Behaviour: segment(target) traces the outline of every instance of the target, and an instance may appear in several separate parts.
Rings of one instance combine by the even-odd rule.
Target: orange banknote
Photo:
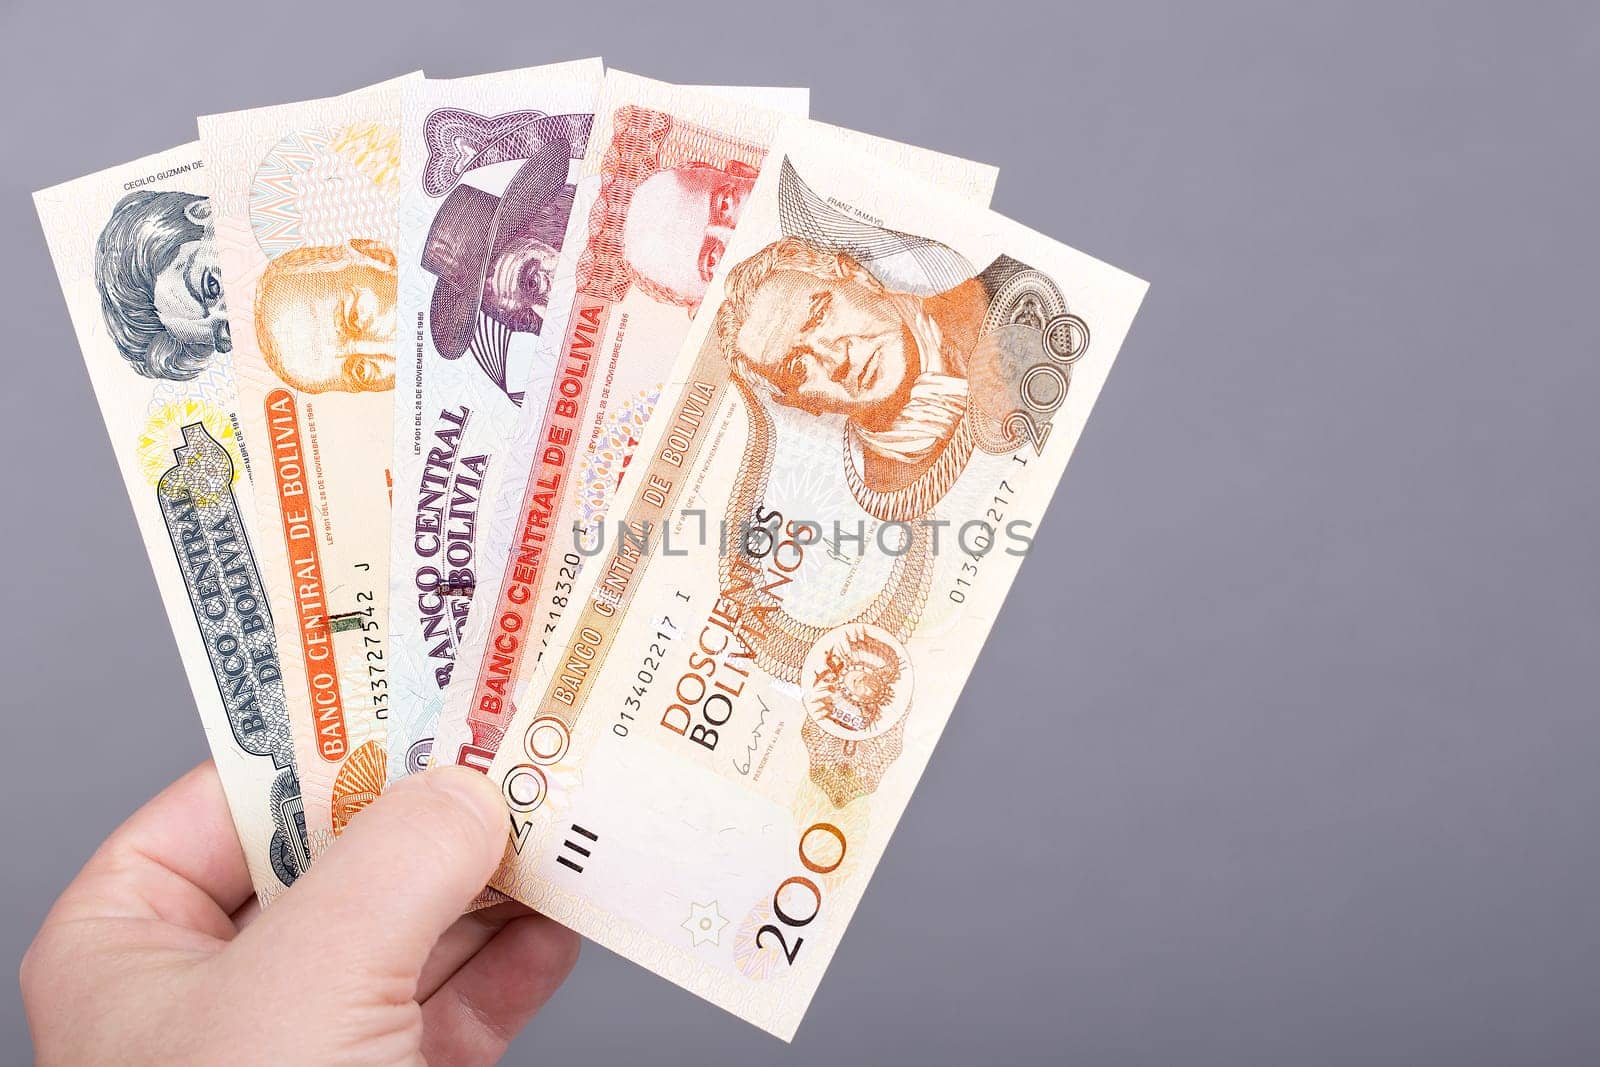
[[[485,769],[493,757],[512,711],[511,697],[569,606],[584,559],[581,532],[600,524],[659,397],[679,346],[727,249],[781,116],[734,100],[612,71],[608,78],[582,173],[589,177],[586,211],[574,211],[567,242],[576,271],[570,309],[542,418],[529,421],[524,475],[500,486],[497,510],[511,533],[500,555],[478,572],[479,586],[492,595],[475,604],[462,637],[461,682],[448,694],[438,733],[440,758]],[[893,164],[986,204],[997,172],[989,166],[858,134],[833,131],[881,154]]]
[[[513,695],[517,709],[490,770],[510,809],[511,849],[492,885],[769,1031],[791,1038],[935,745],[1013,580],[1146,289],[1142,281],[910,177],[889,158],[806,123],[793,123],[775,141],[618,490],[618,503],[545,656]]]
[[[400,146],[398,131],[402,78],[344,96],[200,118],[202,142],[211,162],[218,252],[233,317],[232,335],[242,431],[254,458],[260,561],[276,627],[311,848],[314,855],[383,789],[386,776],[385,725],[390,703],[386,650],[398,264],[395,254]]]

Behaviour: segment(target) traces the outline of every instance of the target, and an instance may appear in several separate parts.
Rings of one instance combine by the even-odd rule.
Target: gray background
[[[193,137],[192,115],[328,94],[418,67],[446,77],[599,53],[616,66],[673,81],[812,85],[815,117],[999,163],[998,208],[1154,283],[1019,583],[794,1046],[788,1047],[592,945],[573,979],[512,1050],[514,1062],[1259,1064],[1594,1063],[1600,1056],[1600,851],[1593,660],[1600,631],[1593,401],[1600,389],[1595,332],[1600,21],[1593,6],[1060,5],[846,6],[507,2],[460,15],[453,3],[270,5],[317,53],[269,39],[240,4],[2,4],[3,211],[5,533],[2,959],[16,961],[51,900],[104,833],[206,751],[27,193]],[[0,1061],[23,1060],[29,1047],[19,1003],[0,996]]]

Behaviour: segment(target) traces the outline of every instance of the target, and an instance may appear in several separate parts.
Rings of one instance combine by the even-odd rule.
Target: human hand
[[[445,767],[403,780],[371,806],[315,865],[263,914],[255,908],[248,873],[214,766],[208,761],[171,785],[114,832],[57,900],[21,963],[22,991],[39,1063],[324,1063],[491,1063],[568,975],[578,955],[575,933],[514,903],[462,915],[495,868],[505,841],[504,813],[494,787],[480,773]]]

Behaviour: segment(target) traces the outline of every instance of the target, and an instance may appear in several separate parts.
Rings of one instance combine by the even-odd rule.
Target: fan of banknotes
[[[586,60],[446,81],[410,75],[342,96],[199,118],[199,141],[40,192],[35,198],[82,350],[261,901],[268,906],[388,786],[433,764],[464,764],[492,777],[507,805],[508,849],[491,885],[776,1035],[792,1037],[1001,607],[1146,288],[1143,282],[988,211],[996,168],[808,120],[806,90],[668,86]],[[1005,770],[975,766],[966,777],[980,805]]]

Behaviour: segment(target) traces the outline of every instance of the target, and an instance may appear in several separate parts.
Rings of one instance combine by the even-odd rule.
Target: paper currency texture
[[[574,197],[572,171],[584,155],[603,76],[601,60],[594,59],[452,80],[416,80],[407,85],[402,103],[398,320],[404,341],[394,423],[395,500],[388,644],[392,707],[388,725],[388,775],[391,781],[428,765],[434,726],[453,672],[458,636],[477,584],[480,519],[486,486],[498,469],[524,403],[542,404],[548,388],[550,359],[540,358],[539,341],[548,329],[557,331],[565,308],[550,308],[550,292]]]
[[[513,695],[517,709],[490,770],[510,807],[511,849],[492,885],[781,1037],[792,1036],[965,682],[1143,295],[1144,283],[985,210],[918,184],[880,154],[798,122],[777,137],[619,489],[603,552],[594,558],[531,680]],[[973,767],[975,782],[999,772]]]
[[[252,494],[239,422],[230,320],[215,243],[208,167],[198,142],[150,156],[36,193],[35,201],[96,397],[135,514],[258,896],[265,905],[292,882],[310,861],[273,617],[256,558]]]
[[[571,529],[603,522],[612,495],[645,427],[684,334],[731,237],[780,116],[744,102],[613,72],[597,120],[597,137],[584,164],[585,196],[571,228],[572,297],[549,399],[533,436],[530,461],[514,492],[497,494],[497,513],[513,535],[486,571],[492,596],[468,622],[469,675],[450,697],[440,725],[446,759],[482,768],[492,759],[510,714],[510,695],[569,605],[582,563]],[[911,173],[939,180],[986,201],[994,185],[994,168],[852,133]]]
[[[509,719],[509,688],[559,619],[582,561],[561,534],[560,513],[574,483],[586,485],[594,507],[608,497],[660,391],[657,372],[681,339],[704,286],[702,269],[729,236],[781,115],[751,102],[673,86],[614,71],[608,74],[590,149],[579,172],[580,201],[569,224],[567,266],[556,294],[567,304],[550,387],[540,411],[528,410],[516,454],[523,461],[496,489],[492,527],[504,531],[482,569],[486,596],[464,631],[462,682],[448,695],[439,726],[440,758],[486,770]]]
[[[200,118],[201,138],[213,172],[217,238],[224,283],[234,307],[232,333],[243,433],[255,451],[259,554],[275,620],[313,855],[381,792],[386,778],[385,723],[392,705],[386,647],[396,331],[400,100],[404,78],[344,96]]]

